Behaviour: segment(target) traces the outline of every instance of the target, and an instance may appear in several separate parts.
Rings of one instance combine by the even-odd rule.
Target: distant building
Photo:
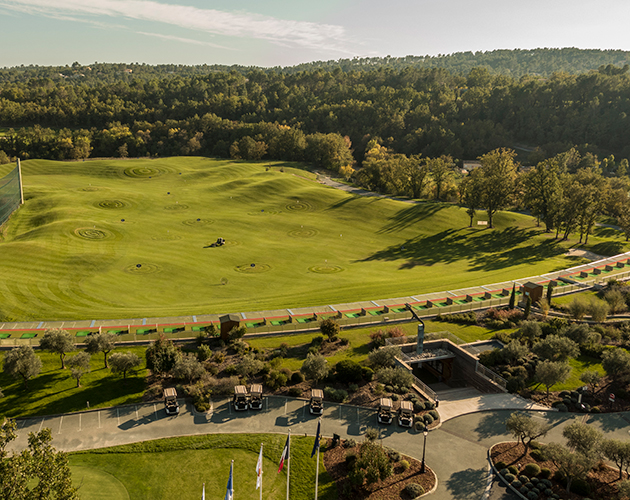
[[[468,173],[474,169],[480,167],[481,163],[477,160],[469,161],[464,160],[463,163],[463,172],[464,170],[467,174]]]

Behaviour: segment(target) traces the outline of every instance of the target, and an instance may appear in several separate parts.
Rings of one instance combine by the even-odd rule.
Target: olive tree
[[[80,380],[82,376],[90,371],[90,362],[91,356],[86,352],[81,352],[68,359],[67,363],[71,370],[72,377],[76,379],[77,385],[76,387],[80,387]]]
[[[602,433],[592,426],[585,423],[575,421],[565,427],[562,434],[567,440],[569,447],[574,449],[576,452],[587,455],[594,453],[599,446],[602,439]]]
[[[321,321],[320,326],[320,332],[327,337],[329,341],[334,341],[339,333],[340,331],[340,327],[338,323],[330,318],[328,318]]]
[[[3,371],[14,378],[22,378],[24,383],[24,387],[27,388],[28,380],[36,376],[41,372],[42,366],[41,359],[35,353],[31,346],[21,346],[11,350],[5,354],[4,361]]]
[[[65,358],[68,352],[72,352],[75,349],[73,337],[66,330],[58,328],[52,328],[46,330],[40,342],[40,348],[49,352],[59,354],[61,363],[61,368],[65,370]]]
[[[594,370],[588,370],[583,372],[580,376],[580,380],[591,387],[592,394],[595,395],[595,391],[598,385],[601,383],[602,377],[600,373]]]
[[[100,352],[104,353],[104,364],[105,368],[109,368],[107,361],[108,354],[115,348],[115,335],[104,333],[100,333],[89,337],[86,342],[86,351],[91,354],[96,354]]]
[[[191,384],[202,377],[206,372],[204,367],[195,354],[189,353],[181,356],[179,360],[176,363],[171,372],[174,377],[178,379],[185,379]]]
[[[542,358],[554,361],[564,361],[570,358],[574,358],[578,356],[580,352],[579,347],[574,341],[568,338],[557,335],[548,335],[545,339],[535,344],[532,350],[536,354]]]
[[[602,365],[606,373],[613,379],[617,381],[625,380],[630,374],[630,353],[622,348],[609,349],[602,354]]]
[[[535,374],[537,380],[547,388],[547,398],[549,398],[550,389],[554,384],[566,381],[571,371],[571,368],[569,364],[564,362],[555,362],[547,360],[539,363],[536,367]]]
[[[512,413],[506,422],[506,429],[517,439],[522,442],[526,450],[530,447],[532,441],[545,436],[551,428],[549,424],[537,420],[523,413]]]
[[[579,453],[573,453],[565,447],[557,443],[552,443],[543,447],[543,452],[546,459],[552,461],[561,473],[566,477],[567,481],[566,492],[570,491],[571,484],[574,479],[581,479],[587,476],[590,471],[597,463],[597,458],[593,455],[586,455]]]
[[[126,375],[128,372],[132,372],[141,365],[142,361],[135,353],[128,352],[124,353],[115,353],[110,356],[110,367],[113,374],[123,373],[123,378],[126,379]]]
[[[176,347],[172,341],[163,335],[162,335],[147,348],[145,353],[147,365],[148,368],[158,375],[163,375],[171,371],[181,357],[181,353],[180,349]]]
[[[300,371],[307,379],[312,380],[316,383],[324,378],[328,375],[329,369],[326,358],[320,354],[309,353],[306,359],[301,366]]]

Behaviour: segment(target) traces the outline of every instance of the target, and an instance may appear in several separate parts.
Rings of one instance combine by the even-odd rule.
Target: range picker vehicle
[[[233,403],[235,410],[240,411],[247,410],[249,406],[249,400],[247,390],[245,386],[241,385],[234,386],[234,394]]]
[[[175,388],[167,388],[163,391],[165,410],[167,415],[175,415],[179,414],[180,408],[179,410],[179,405],[177,401],[177,394]]]
[[[262,409],[263,404],[262,395],[262,385],[258,384],[254,384],[250,386],[250,391],[249,395],[250,397],[249,404],[249,408],[254,410],[258,410]]]
[[[409,401],[402,401],[398,413],[398,422],[399,426],[404,427],[412,427],[413,421],[413,404]]]
[[[310,414],[315,415],[323,415],[323,391],[320,389],[314,389],[311,391],[311,395],[309,409]]]
[[[380,400],[378,413],[377,418],[379,424],[384,424],[388,425],[392,423],[393,419],[392,411],[393,405],[391,398],[381,398]]]

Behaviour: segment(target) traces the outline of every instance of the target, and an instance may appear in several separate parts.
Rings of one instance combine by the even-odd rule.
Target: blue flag
[[[318,420],[318,425],[315,438],[314,446],[311,454],[311,458],[313,458],[313,457],[319,448],[320,446],[320,434],[321,420]]]
[[[230,473],[227,485],[227,489],[225,497],[225,500],[233,500],[233,460],[231,463],[230,469]]]

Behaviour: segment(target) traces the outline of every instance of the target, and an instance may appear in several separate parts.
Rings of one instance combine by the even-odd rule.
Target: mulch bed
[[[558,470],[551,461],[536,461],[530,454],[530,449],[525,454],[525,447],[520,443],[510,442],[508,443],[499,443],[492,448],[491,456],[493,463],[504,462],[509,466],[514,464],[518,468],[520,473],[525,466],[530,463],[535,463],[542,468],[549,468],[552,472],[552,490],[563,499],[570,500],[580,500],[586,497],[572,493],[567,493],[566,488],[553,479],[553,474]],[[587,481],[591,488],[591,493],[589,498],[606,499],[610,499],[617,498],[617,488],[615,485],[618,479],[619,474],[617,469],[614,469],[604,464],[600,464],[587,476]]]
[[[338,499],[351,498],[355,500],[392,500],[409,499],[401,491],[411,482],[421,484],[426,492],[430,491],[436,483],[436,477],[432,470],[425,464],[425,474],[420,473],[421,461],[403,455],[402,459],[407,460],[411,466],[404,473],[400,465],[394,465],[394,474],[385,480],[368,486],[364,485],[360,490],[353,490],[350,496],[343,496],[345,485],[349,484],[348,475],[350,471],[345,461],[346,453],[350,451],[358,452],[359,446],[345,448],[342,444],[331,449],[329,441],[324,456],[324,462],[326,469],[337,485]]]

